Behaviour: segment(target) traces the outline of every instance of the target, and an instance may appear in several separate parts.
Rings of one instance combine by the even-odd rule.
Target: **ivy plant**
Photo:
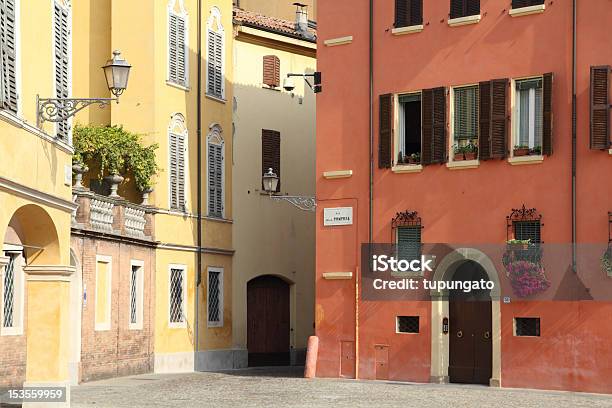
[[[73,163],[84,164],[93,163],[98,165],[99,171],[98,175],[100,179],[106,175],[118,175],[132,172],[137,188],[142,191],[152,188],[152,177],[157,174],[158,170],[155,159],[155,151],[159,145],[144,146],[140,135],[127,131],[121,126],[106,126],[90,125],[86,126],[76,125],[73,134],[74,153],[73,158]]]

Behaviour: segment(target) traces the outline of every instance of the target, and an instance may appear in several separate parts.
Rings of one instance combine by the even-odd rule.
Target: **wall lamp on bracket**
[[[283,87],[286,91],[290,92],[294,90],[296,86],[292,78],[295,77],[302,77],[314,93],[318,93],[322,92],[322,73],[318,71],[310,74],[302,74],[288,73],[286,77],[283,82]],[[313,83],[309,82],[308,78],[313,78]]]

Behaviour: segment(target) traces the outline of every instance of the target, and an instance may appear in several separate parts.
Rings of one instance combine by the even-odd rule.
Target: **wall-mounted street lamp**
[[[288,73],[286,77],[283,82],[283,87],[286,91],[290,92],[294,90],[296,86],[292,78],[295,77],[302,77],[314,93],[318,93],[322,92],[322,76],[321,72],[315,72],[311,74],[300,74]],[[310,77],[314,79],[312,85],[308,79]]]
[[[277,175],[274,173],[272,168],[269,168],[267,172],[263,174],[263,183],[264,191],[268,194],[271,199],[279,201],[286,201],[290,203],[301,210],[308,211],[315,211],[317,205],[315,197],[303,196],[288,196],[274,195],[277,188],[279,179]]]
[[[42,99],[37,96],[37,127],[41,128],[41,124],[45,121],[56,122],[62,122],[73,116],[78,112],[87,107],[94,104],[98,104],[100,108],[110,104],[113,100],[119,103],[119,97],[127,87],[131,66],[125,59],[121,58],[121,51],[115,50],[111,59],[106,64],[103,68],[108,88],[116,98],[48,98]]]

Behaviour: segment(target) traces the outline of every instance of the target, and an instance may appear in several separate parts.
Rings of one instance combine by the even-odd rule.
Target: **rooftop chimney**
[[[308,24],[308,16],[307,5],[297,2],[292,4],[296,6],[296,18],[295,27],[296,31],[304,37],[308,39],[314,38],[314,35],[309,31]]]

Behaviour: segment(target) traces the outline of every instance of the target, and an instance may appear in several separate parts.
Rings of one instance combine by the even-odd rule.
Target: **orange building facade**
[[[318,70],[323,72],[324,88],[317,101],[317,159],[316,334],[320,339],[316,376],[427,382],[469,382],[498,386],[612,393],[612,324],[612,280],[609,267],[612,218],[612,156],[610,126],[612,43],[607,40],[612,4],[604,0],[573,1],[447,0],[440,1],[338,0],[318,4]],[[499,286],[468,310],[449,293],[426,299],[375,299],[365,295],[367,280],[361,252],[363,242],[397,244],[403,240],[422,244],[423,255],[437,254],[432,277],[456,281],[467,263],[478,274]],[[529,266],[547,271],[540,291],[519,294],[506,255],[513,245],[545,248]]]

